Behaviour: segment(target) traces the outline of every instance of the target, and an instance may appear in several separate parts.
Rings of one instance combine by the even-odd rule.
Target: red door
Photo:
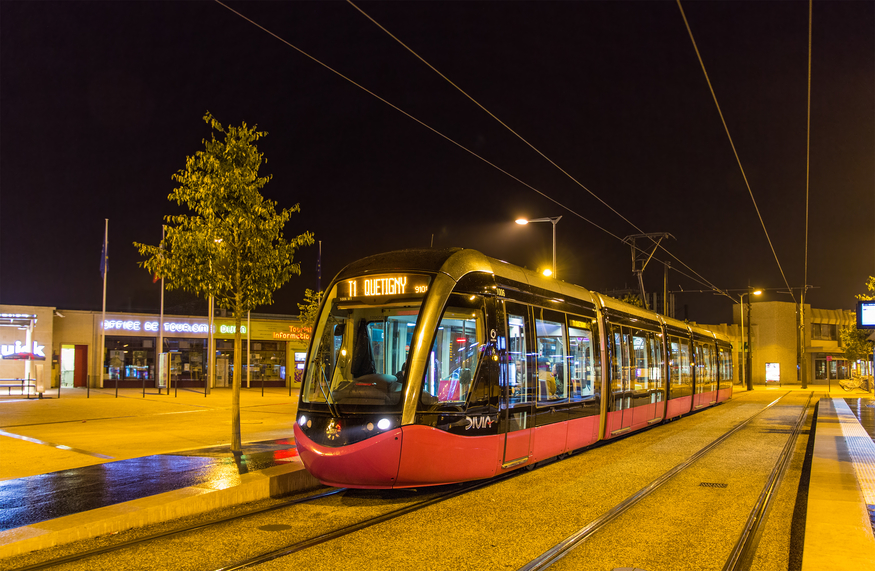
[[[75,348],[74,373],[74,387],[87,387],[88,355],[88,345],[76,345]]]

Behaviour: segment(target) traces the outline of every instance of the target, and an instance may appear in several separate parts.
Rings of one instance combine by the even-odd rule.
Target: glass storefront
[[[210,368],[208,326],[205,320],[181,317],[165,317],[162,325],[160,320],[148,315],[128,315],[114,314],[104,319],[105,351],[96,361],[98,367],[102,361],[101,387],[157,387],[158,360],[162,352],[168,353],[169,387],[204,388],[210,381]],[[299,321],[287,319],[252,319],[253,339],[249,340],[249,351],[247,356],[247,337],[243,336],[239,367],[244,387],[275,387],[300,383],[310,330],[301,326]],[[215,326],[215,387],[232,387],[235,366],[234,331],[236,326],[217,320]],[[95,318],[94,344],[100,348],[100,318]],[[163,347],[158,347],[159,333],[163,329]]]
[[[265,383],[269,386],[285,386],[286,374],[287,343],[283,341],[250,341],[250,354],[251,370],[249,376],[251,383]],[[216,386],[230,386],[234,368],[234,339],[216,339],[217,360],[225,359],[225,363],[217,363],[217,375],[222,376],[224,367],[227,367],[227,385],[218,381]],[[246,387],[247,371],[245,361],[242,366],[242,384]],[[243,359],[246,360],[246,343],[245,338],[242,343]]]
[[[815,380],[844,380],[849,378],[849,368],[847,360],[843,359],[829,359],[825,358],[815,358]]]
[[[120,387],[132,383],[137,386],[142,385],[143,381],[152,382],[155,378],[155,339],[134,337],[106,336],[106,350],[104,364],[104,379],[114,383],[118,381]]]
[[[189,338],[170,338],[164,337],[164,350],[170,354],[170,372],[172,385],[185,386],[203,386],[208,376],[207,365],[207,339]]]

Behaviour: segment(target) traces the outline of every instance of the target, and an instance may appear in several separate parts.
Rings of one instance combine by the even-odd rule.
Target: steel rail
[[[345,536],[366,528],[391,520],[452,498],[479,489],[484,488],[519,475],[521,471],[517,470],[495,478],[480,481],[456,490],[371,518],[358,523],[343,527],[306,540],[300,541],[275,550],[263,553],[217,569],[214,571],[235,571],[247,568],[289,555]]]
[[[789,461],[808,412],[814,392],[811,392],[807,401],[797,420],[792,432],[779,457],[771,474],[747,520],[738,541],[731,552],[722,571],[733,571],[750,568],[762,531],[762,526],[765,522],[767,513],[789,465]]]
[[[298,504],[335,495],[347,491],[345,487],[318,494],[295,499],[238,514],[217,519],[206,522],[157,533],[103,547],[97,548],[15,569],[18,571],[33,571],[52,568],[67,563],[82,561],[89,558],[164,538],[183,534],[239,519],[268,512]]]
[[[725,433],[670,470],[657,478],[638,491],[551,548],[519,569],[519,571],[534,571],[546,569],[569,553],[581,543],[657,489],[683,470],[687,468],[731,436],[745,427],[762,413],[768,410],[789,394],[788,392],[767,405],[762,409]]]

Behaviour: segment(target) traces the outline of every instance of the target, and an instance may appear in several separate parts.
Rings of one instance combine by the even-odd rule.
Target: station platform
[[[320,488],[320,484],[305,471],[297,455],[291,429],[296,415],[298,394],[295,390],[250,388],[241,392],[242,453],[234,454],[229,450],[231,389],[215,389],[211,392],[180,391],[175,395],[120,388],[117,398],[113,389],[64,389],[60,399],[50,392],[41,399],[0,396],[0,506],[0,559],[10,556],[253,501]],[[821,394],[808,494],[803,571],[875,568],[875,536],[869,510],[875,514],[875,401],[874,394],[815,386],[808,389]],[[754,387],[754,391],[782,392],[800,387]],[[736,387],[737,399],[749,393]]]

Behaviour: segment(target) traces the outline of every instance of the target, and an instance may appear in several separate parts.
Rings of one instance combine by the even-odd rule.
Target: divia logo
[[[330,440],[334,440],[340,436],[341,428],[340,423],[332,419],[326,429],[326,434]]]
[[[466,425],[465,430],[487,428],[491,428],[492,423],[498,420],[494,420],[489,416],[484,416],[470,417],[466,416]]]

